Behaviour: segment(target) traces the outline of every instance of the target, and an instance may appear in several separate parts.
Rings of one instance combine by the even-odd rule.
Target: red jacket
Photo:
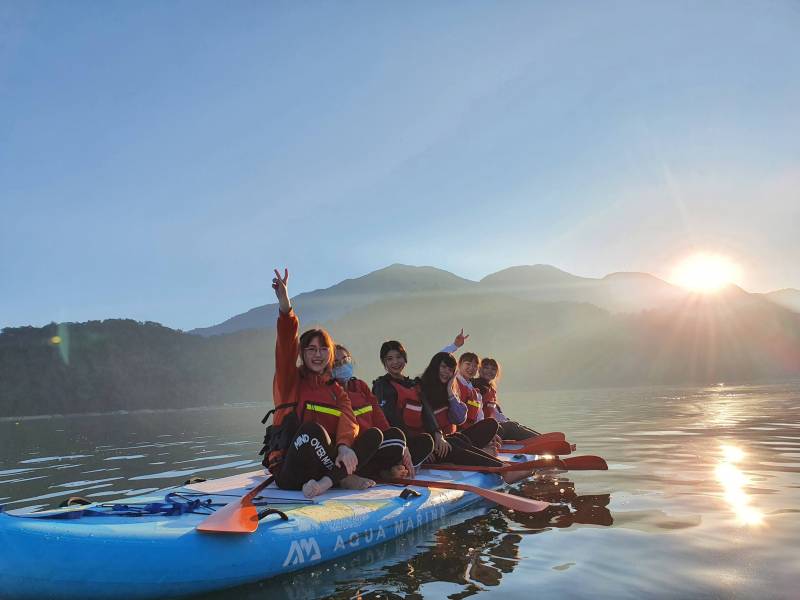
[[[390,426],[377,400],[365,382],[357,378],[353,378],[344,384],[344,388],[350,399],[352,410],[355,416],[360,429],[366,429],[372,427],[376,427],[382,431],[386,431]]]
[[[458,427],[465,428],[470,426],[478,421],[479,413],[483,407],[477,391],[474,387],[470,387],[465,384],[457,377],[456,379],[459,391],[459,396],[462,402],[467,405],[467,414],[465,422]]]

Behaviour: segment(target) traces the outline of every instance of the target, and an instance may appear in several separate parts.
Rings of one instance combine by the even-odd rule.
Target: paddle
[[[543,468],[557,468],[564,469],[566,468],[561,459],[555,457],[550,458],[543,458],[522,462],[510,462],[503,466],[476,466],[445,464],[425,464],[422,468],[433,470],[467,471],[489,473],[505,473],[513,471],[530,471]]]
[[[607,462],[602,457],[591,455],[583,455],[585,456],[567,457],[558,459],[561,464],[553,464],[552,466],[558,468],[563,468],[569,470],[608,470]],[[509,462],[504,468],[510,471],[517,470],[514,466],[528,464],[523,462]],[[537,461],[528,461],[532,463]]]
[[[213,533],[251,533],[257,530],[259,522],[258,509],[253,505],[252,501],[260,492],[274,481],[274,477],[270,476],[240,499],[233,501],[216,511],[205,519],[195,528],[199,531]]]
[[[525,442],[546,440],[551,441],[565,441],[566,439],[564,432],[547,432],[549,433],[538,434],[532,438],[528,438],[524,440],[503,440],[503,443],[510,444],[524,444]]]
[[[534,440],[527,444],[521,445],[515,448],[507,448],[501,447],[499,450],[500,453],[513,454],[542,454],[563,455],[572,453],[572,447],[567,441],[552,441],[544,440],[541,442]]]
[[[388,479],[383,482],[411,486],[460,490],[476,494],[494,503],[520,512],[529,513],[541,512],[549,507],[550,503],[530,499],[483,488],[473,485],[442,481],[432,481],[412,479]]]
[[[590,455],[586,455],[584,456],[569,457],[561,459],[568,470],[608,470],[608,464],[604,459],[598,456]]]

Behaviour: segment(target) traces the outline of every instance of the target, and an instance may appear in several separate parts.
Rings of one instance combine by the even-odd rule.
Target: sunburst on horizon
[[[672,271],[670,281],[693,292],[704,293],[713,293],[728,285],[733,284],[741,277],[741,268],[733,261],[724,255],[702,252],[690,255],[677,264]]]

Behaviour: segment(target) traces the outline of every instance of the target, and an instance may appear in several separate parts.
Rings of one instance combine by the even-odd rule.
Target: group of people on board
[[[539,433],[506,417],[497,400],[496,382],[501,368],[494,358],[480,358],[472,352],[462,353],[457,362],[453,354],[470,337],[461,330],[454,342],[434,355],[420,377],[413,379],[403,374],[409,357],[400,341],[385,341],[378,352],[386,373],[374,381],[372,387],[354,376],[353,358],[345,346],[335,343],[325,329],[310,329],[299,335],[299,322],[288,295],[288,269],[282,275],[276,270],[272,285],[279,303],[273,388],[274,407],[263,421],[273,414],[273,424],[268,427],[262,450],[263,462],[281,489],[302,490],[305,496],[314,497],[333,487],[362,490],[375,484],[375,479],[412,478],[423,463],[444,463],[469,466],[503,466],[497,455],[502,441],[531,439]]]

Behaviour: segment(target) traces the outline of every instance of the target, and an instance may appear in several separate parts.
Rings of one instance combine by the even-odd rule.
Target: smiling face
[[[459,365],[459,373],[466,379],[473,379],[478,371],[478,362],[471,360],[463,360]]]
[[[453,377],[454,373],[454,368],[451,367],[444,362],[440,362],[439,371],[438,373],[440,382],[445,384]]]
[[[385,356],[383,362],[385,368],[389,375],[396,378],[401,378],[403,370],[406,365],[406,360],[401,352],[397,350],[390,350]]]
[[[307,369],[315,373],[320,374],[324,372],[330,364],[330,354],[331,348],[325,345],[325,341],[320,335],[312,338],[306,346],[302,350],[302,356],[303,362]]]
[[[490,363],[489,364],[485,364],[480,367],[480,377],[489,382],[493,381],[496,378],[498,370],[496,366]]]

